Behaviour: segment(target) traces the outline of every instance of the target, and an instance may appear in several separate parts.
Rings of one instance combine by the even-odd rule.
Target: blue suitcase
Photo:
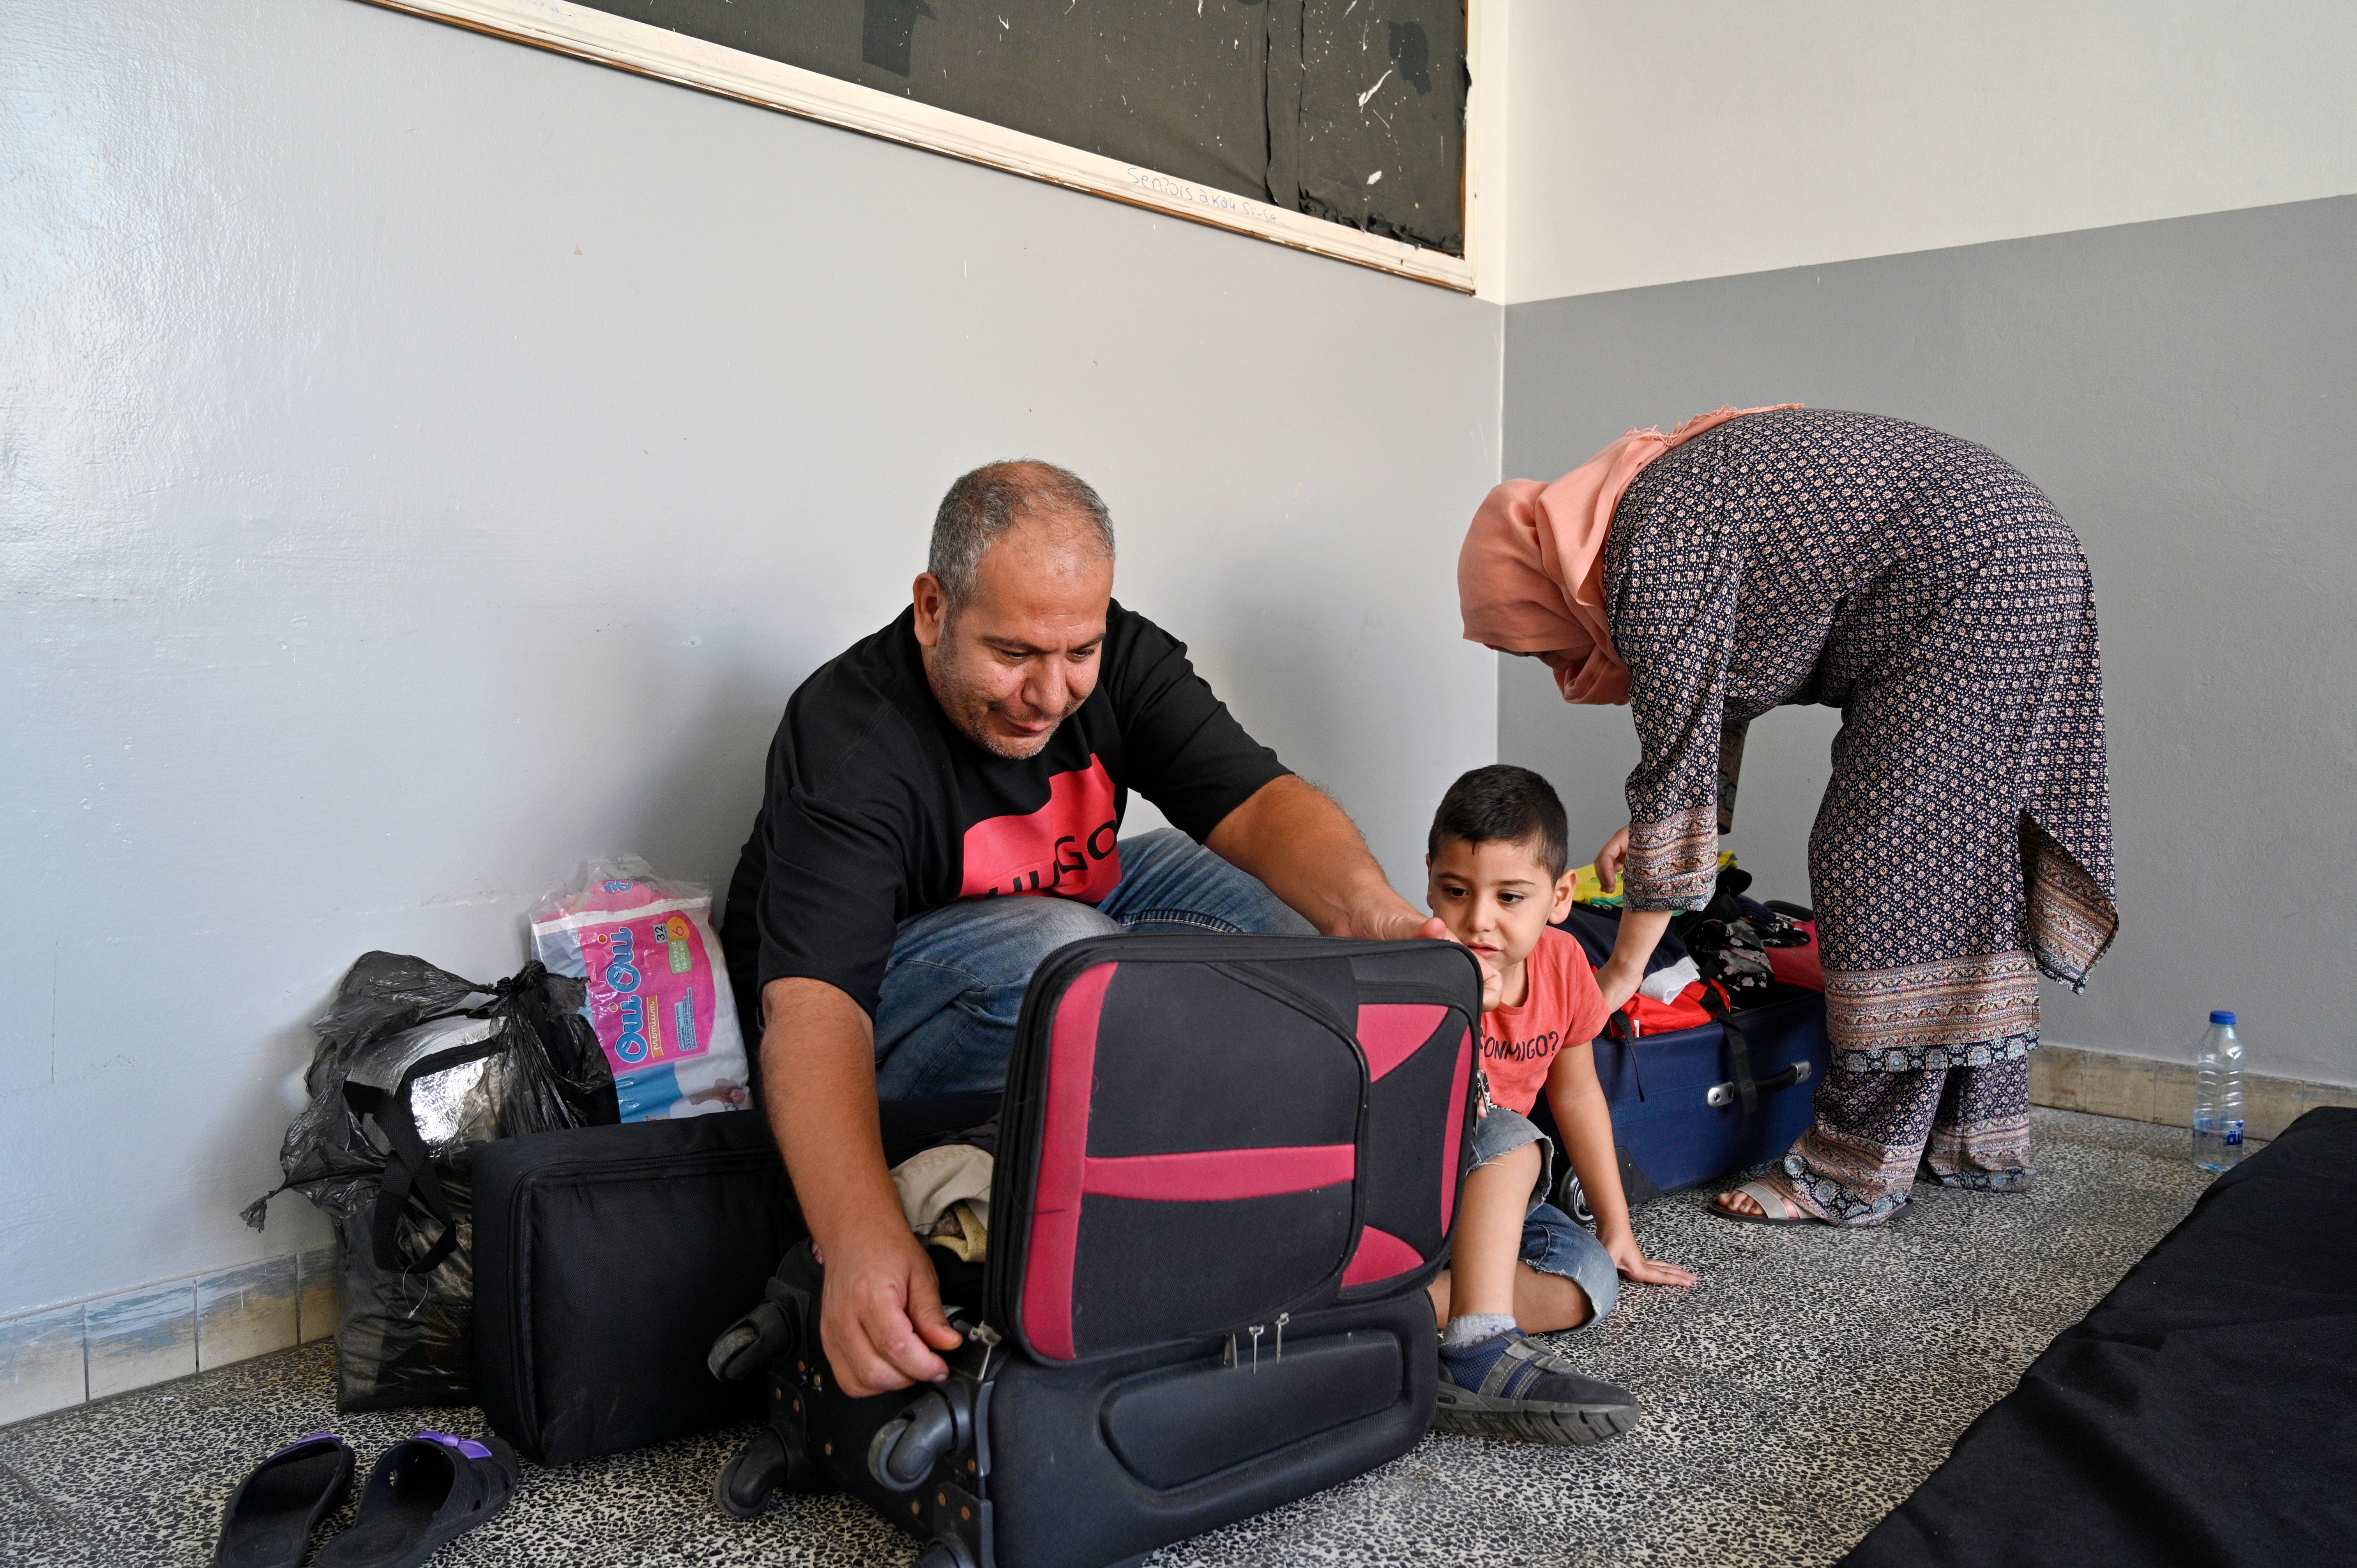
[[[1616,1014],[1607,1036],[1594,1042],[1598,1074],[1611,1112],[1615,1141],[1650,1180],[1665,1192],[1686,1188],[1781,1157],[1813,1121],[1813,1092],[1829,1066],[1823,996],[1814,991],[1781,986],[1773,999],[1701,1027],[1630,1037],[1625,1018]],[[1534,1119],[1553,1135],[1554,1124],[1542,1095]]]

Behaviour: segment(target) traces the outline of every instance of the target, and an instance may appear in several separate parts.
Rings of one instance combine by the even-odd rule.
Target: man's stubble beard
[[[1039,736],[1015,742],[992,734],[986,725],[991,704],[985,692],[964,678],[963,661],[952,650],[947,628],[942,643],[936,650],[929,676],[937,703],[961,734],[988,753],[1007,760],[1027,760],[1039,755],[1079,704],[1058,719],[1056,725]]]

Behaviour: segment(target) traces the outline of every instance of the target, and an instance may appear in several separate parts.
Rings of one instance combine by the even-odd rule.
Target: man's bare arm
[[[865,1011],[843,990],[821,981],[797,977],[770,982],[763,990],[762,1065],[766,1106],[800,1206],[826,1264],[821,1338],[844,1391],[857,1397],[946,1377],[947,1366],[937,1353],[961,1342],[942,1311],[936,1273],[909,1229],[885,1163],[875,1081],[873,1026]]]
[[[1324,934],[1384,940],[1447,936],[1440,920],[1419,913],[1391,887],[1354,824],[1329,797],[1304,779],[1289,775],[1271,780],[1228,814],[1206,839],[1207,848],[1256,877]]]

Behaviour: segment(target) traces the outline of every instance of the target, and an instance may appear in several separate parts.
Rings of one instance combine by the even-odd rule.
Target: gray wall
[[[2124,931],[2083,998],[2050,987],[2045,1032],[2057,1042],[2186,1060],[2212,1006],[2239,1009],[2256,1071],[2357,1084],[2352,1040],[2352,921],[2345,905],[2357,886],[2357,628],[2346,603],[2357,569],[2357,199],[2346,198],[1524,305],[1507,309],[1504,472],[1552,478],[1623,430],[1720,406],[1792,401],[1898,414],[1987,444],[2040,483],[2083,537],[2093,563],[2104,640]],[[1505,659],[1501,689],[1501,755],[1549,771],[1568,792],[1581,841],[1599,840],[1622,819],[1618,788],[1635,755],[1625,712],[1566,708],[1534,665]],[[1768,892],[1795,897],[1805,883],[1804,846],[1835,714],[1789,708],[1754,725],[1732,848],[1762,871]]]
[[[1028,453],[1071,463],[1104,490],[1122,529],[1121,596],[1174,628],[1250,726],[1352,809],[1402,886],[1418,891],[1424,820],[1448,778],[1495,755],[1495,663],[1455,635],[1456,529],[1497,473],[1500,311],[1460,296],[391,13],[339,0],[16,0],[0,37],[0,571],[8,608],[0,672],[0,873],[15,904],[0,978],[0,1315],[316,1245],[317,1219],[290,1197],[259,1237],[234,1212],[273,1182],[285,1080],[337,975],[368,947],[413,951],[483,979],[521,961],[520,912],[585,856],[637,849],[673,875],[724,880],[756,802],[759,762],[785,697],[808,671],[904,605],[933,503],[954,473],[988,457]]]

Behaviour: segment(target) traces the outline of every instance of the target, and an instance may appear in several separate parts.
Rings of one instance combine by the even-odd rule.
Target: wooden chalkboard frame
[[[802,69],[563,0],[370,0],[374,4],[817,121],[1461,292],[1474,289],[1473,225],[1468,222],[1468,256],[1455,257],[1308,216]],[[1470,167],[1476,115],[1469,104],[1466,156]]]

